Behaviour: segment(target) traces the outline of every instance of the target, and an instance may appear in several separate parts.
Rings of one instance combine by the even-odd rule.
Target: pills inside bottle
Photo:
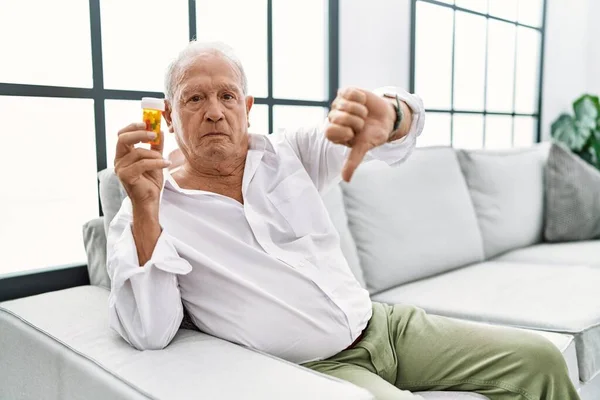
[[[160,145],[160,141],[161,139],[160,134],[162,113],[164,110],[164,100],[162,99],[147,97],[143,97],[141,101],[141,106],[143,110],[143,121],[146,125],[146,130],[151,131],[156,133],[156,138],[148,142],[149,144],[154,145]]]

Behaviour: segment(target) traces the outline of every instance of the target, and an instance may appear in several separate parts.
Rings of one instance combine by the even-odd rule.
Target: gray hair
[[[186,66],[191,61],[198,55],[206,53],[215,53],[221,55],[229,61],[239,70],[241,77],[241,83],[243,94],[247,96],[247,78],[243,67],[239,59],[232,48],[226,44],[221,42],[200,42],[193,40],[185,47],[169,65],[165,77],[165,95],[168,100],[172,100],[174,96],[177,84],[179,84]]]

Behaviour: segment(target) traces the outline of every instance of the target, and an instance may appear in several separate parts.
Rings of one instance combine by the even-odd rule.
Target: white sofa
[[[572,378],[584,400],[600,399],[600,241],[552,244],[542,243],[544,207],[544,166],[548,151],[547,143],[530,148],[500,152],[480,151],[464,152],[446,148],[418,149],[406,163],[395,169],[374,162],[361,167],[350,184],[339,184],[323,196],[332,220],[339,231],[343,250],[353,272],[377,302],[416,304],[432,313],[484,323],[507,325],[537,331],[555,344],[564,355]],[[241,399],[371,399],[370,393],[345,382],[321,375],[278,359],[184,328],[165,350],[138,352],[107,328],[107,275],[99,266],[105,262],[103,219],[89,221],[83,229],[90,263],[90,285],[0,303],[0,399],[189,399],[196,398]],[[479,395],[447,392],[422,394],[426,398],[466,400]],[[105,185],[102,199],[112,198],[118,208],[123,191],[113,189],[108,195]],[[105,172],[114,187],[115,177]]]

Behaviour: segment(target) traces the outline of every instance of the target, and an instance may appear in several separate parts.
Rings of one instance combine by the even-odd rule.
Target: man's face
[[[186,67],[181,79],[177,83],[172,104],[167,104],[165,115],[170,131],[175,133],[181,151],[188,160],[202,159],[218,162],[241,154],[247,150],[248,140],[248,114],[253,103],[253,97],[245,97],[242,90],[240,73],[233,63],[219,54],[207,53],[195,57]]]

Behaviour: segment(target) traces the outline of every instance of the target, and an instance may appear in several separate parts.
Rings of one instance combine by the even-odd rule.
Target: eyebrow
[[[218,90],[227,90],[232,91],[236,93],[240,93],[242,92],[240,88],[236,85],[225,83],[220,83],[216,85],[216,86]],[[195,84],[190,86],[186,87],[181,91],[182,95],[185,95],[191,92],[200,91],[204,91],[206,90],[206,86],[201,84]]]

